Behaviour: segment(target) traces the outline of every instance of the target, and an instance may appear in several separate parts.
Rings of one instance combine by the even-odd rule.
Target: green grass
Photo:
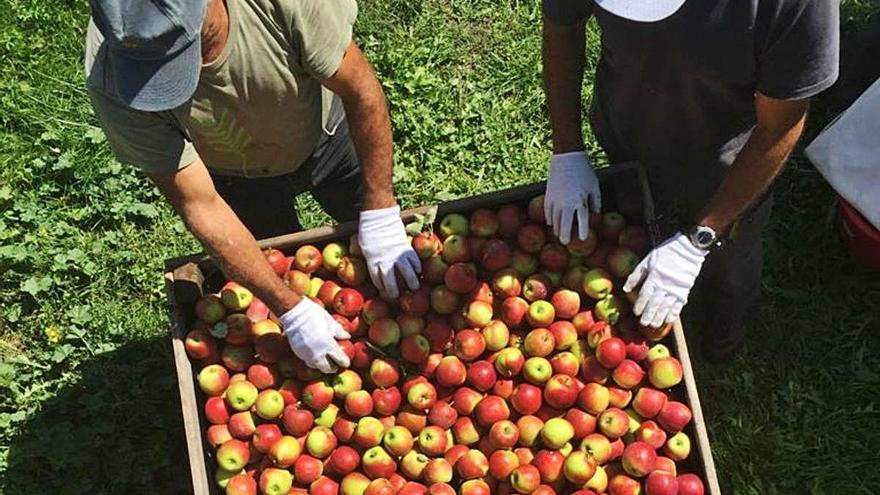
[[[187,493],[189,489],[181,419],[168,340],[161,273],[163,260],[199,248],[147,181],[112,159],[83,91],[81,46],[88,11],[85,2],[0,0],[0,301],[0,493]],[[875,467],[880,437],[873,425],[880,419],[880,327],[880,290],[876,276],[859,271],[838,241],[832,191],[798,153],[777,184],[777,206],[768,236],[765,293],[752,321],[747,348],[734,364],[715,367],[697,361],[697,377],[724,492],[756,494],[874,494],[880,492],[880,474]],[[407,207],[542,179],[549,147],[540,80],[540,12],[536,2],[370,0],[362,3],[357,35],[381,76],[392,106],[397,152],[397,193]],[[844,1],[845,32],[855,31],[880,10],[871,2]],[[820,98],[806,134],[814,136],[836,109]],[[316,227],[327,219],[307,196],[300,201],[305,224]],[[690,317],[686,326],[695,343],[705,322]],[[591,60],[595,60],[596,32],[592,32]]]

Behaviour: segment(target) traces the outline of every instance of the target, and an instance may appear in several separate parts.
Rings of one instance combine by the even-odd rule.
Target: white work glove
[[[582,240],[586,240],[589,233],[589,209],[597,213],[601,210],[601,194],[598,179],[585,152],[581,151],[553,155],[550,164],[544,202],[545,219],[548,225],[552,225],[554,233],[562,244],[568,244],[571,239],[572,223],[576,217],[578,224],[578,237]]]
[[[298,357],[308,366],[324,373],[334,373],[338,367],[347,368],[350,363],[348,357],[335,339],[347,340],[351,336],[320,306],[308,298],[303,298],[299,303],[280,317],[285,335],[294,354]]]
[[[392,298],[397,298],[400,292],[396,280],[395,269],[399,271],[409,288],[414,291],[419,288],[418,274],[421,270],[421,264],[408,239],[400,214],[399,206],[360,212],[358,240],[365,259],[368,272],[375,287]]]
[[[623,291],[629,292],[645,279],[633,308],[634,315],[641,316],[640,323],[645,326],[658,327],[665,323],[670,323],[677,319],[683,307],[687,302],[688,296],[708,252],[695,247],[684,234],[678,233],[651,251],[637,266],[627,279]]]

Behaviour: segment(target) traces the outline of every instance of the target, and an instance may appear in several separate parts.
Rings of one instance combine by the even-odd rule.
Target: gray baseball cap
[[[207,0],[90,0],[92,15],[95,24],[104,37],[118,96],[126,104],[135,109],[145,111],[161,111],[176,108],[188,100],[193,94],[198,83],[201,64],[201,53],[200,32],[206,9]]]

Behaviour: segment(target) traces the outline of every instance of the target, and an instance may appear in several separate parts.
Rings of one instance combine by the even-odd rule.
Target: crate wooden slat
[[[195,373],[185,351],[183,341],[194,317],[192,310],[195,301],[205,292],[207,280],[217,273],[217,269],[206,255],[199,254],[167,260],[165,278],[173,350],[194,493],[198,495],[214,495],[220,493],[212,475],[216,467],[202,433],[207,426],[200,404],[201,395],[195,381]],[[658,229],[654,223],[654,208],[644,171],[637,163],[624,163],[597,170],[603,190],[603,209],[620,211],[628,220],[644,224],[656,242]],[[692,409],[694,420],[686,431],[693,440],[693,451],[687,463],[690,470],[698,471],[706,483],[707,494],[721,495],[702,410],[681,323],[676,321],[673,331],[664,342],[671,347],[682,362],[684,377],[679,393]],[[520,203],[544,192],[545,183],[541,182],[437,204],[439,218],[450,212],[468,212],[481,207],[497,207],[507,203]],[[258,241],[262,248],[271,247],[289,252],[301,244],[320,244],[334,240],[345,240],[357,231],[356,221],[319,228]],[[431,206],[425,206],[401,212],[405,221],[411,221],[416,214],[424,214]]]

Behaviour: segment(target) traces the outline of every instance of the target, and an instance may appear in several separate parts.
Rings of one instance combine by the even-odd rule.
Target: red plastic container
[[[843,198],[838,197],[838,202],[840,207],[842,219],[842,236],[853,256],[864,266],[872,270],[880,270],[880,231],[872,226],[865,217]]]

